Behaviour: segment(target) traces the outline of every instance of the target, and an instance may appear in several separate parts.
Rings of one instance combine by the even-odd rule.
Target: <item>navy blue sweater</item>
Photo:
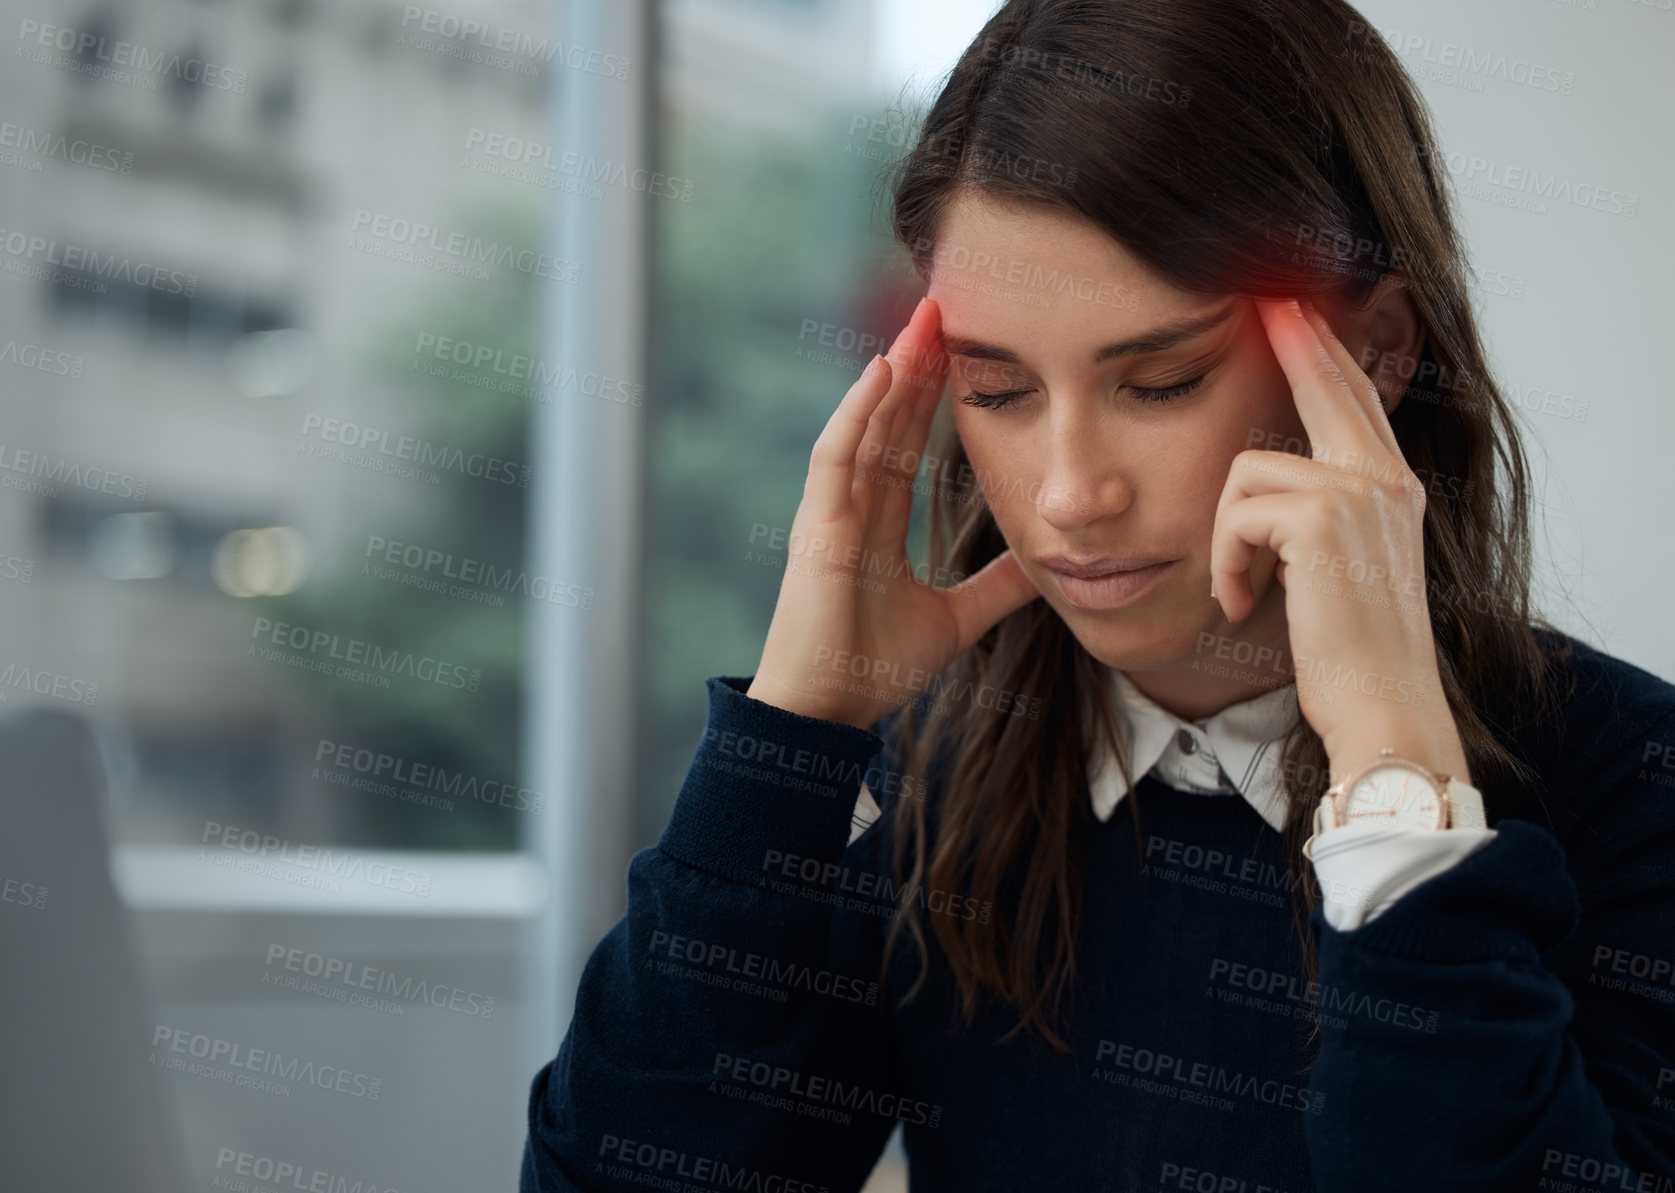
[[[901,893],[890,886],[889,811],[904,792],[883,748],[893,716],[866,730],[793,714],[747,697],[748,677],[710,677],[708,724],[660,841],[630,861],[627,912],[590,955],[563,1045],[530,1086],[522,1191],[648,1189],[826,1193],[859,1189],[900,1121],[914,1192],[1200,1190],[1233,1193],[1675,1190],[1675,686],[1577,642],[1574,692],[1557,721],[1508,730],[1502,739],[1533,765],[1541,783],[1483,789],[1494,841],[1352,932],[1337,932],[1315,911],[1319,986],[1305,987],[1281,839],[1243,799],[1175,791],[1147,775],[1136,786],[1138,816],[1083,817],[1087,881],[1068,1057],[1023,1033],[995,1042],[1016,1020],[1005,1007],[986,1007],[972,1030],[950,1029],[952,981],[933,935],[928,983],[907,1007],[893,1006],[919,969],[914,949],[897,947],[882,987],[876,981],[883,934],[901,897],[916,898],[928,915],[1001,916],[958,892]],[[886,814],[846,846],[856,794],[863,778]],[[1313,1066],[1303,1044],[1317,1014],[1321,1030]]]

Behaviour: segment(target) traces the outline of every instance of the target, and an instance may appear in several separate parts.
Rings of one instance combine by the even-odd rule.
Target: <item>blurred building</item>
[[[540,869],[514,856],[397,854],[435,880],[425,901],[351,889],[334,896],[203,864],[195,856],[208,822],[242,825],[320,846],[387,824],[393,841],[421,812],[399,803],[346,796],[307,777],[315,745],[338,734],[333,712],[293,666],[253,654],[253,627],[269,599],[351,591],[395,632],[425,595],[357,578],[369,538],[508,498],[480,477],[442,467],[438,484],[364,466],[402,435],[469,452],[481,449],[471,404],[443,411],[418,389],[417,367],[456,364],[429,349],[447,337],[503,352],[529,351],[532,328],[472,332],[530,286],[565,282],[518,259],[546,251],[545,201],[566,174],[546,92],[555,70],[657,71],[663,113],[780,140],[807,138],[821,113],[859,106],[869,78],[870,5],[839,0],[679,0],[664,9],[662,62],[608,63],[609,48],[554,45],[557,6],[523,0],[407,4],[384,0],[149,0],[145,3],[0,1],[10,48],[0,69],[0,572],[0,711],[41,703],[82,713],[96,723],[110,778],[118,885],[129,905],[158,1024],[378,1076],[383,1094],[374,1102],[303,1090],[283,1099],[182,1075],[173,1081],[193,1188],[210,1188],[226,1152],[283,1158],[404,1190],[512,1187],[528,1080],[547,1058],[522,1055],[519,983],[521,928],[543,896]],[[282,983],[290,956],[340,960],[496,1007],[492,1015],[346,1005]],[[467,606],[430,607],[439,638]],[[311,629],[352,632],[348,611]],[[472,260],[485,241],[515,254]],[[496,547],[491,562],[516,565],[516,548]],[[486,373],[461,382],[475,403]]]
[[[470,204],[509,185],[461,168],[469,128],[539,140],[545,63],[512,53],[499,70],[446,51],[469,44],[423,32],[425,10],[378,0],[228,0],[222,3],[4,3],[12,44],[0,82],[4,108],[6,266],[0,313],[10,339],[68,359],[66,366],[5,370],[8,451],[38,453],[35,475],[11,466],[17,488],[0,503],[0,550],[37,564],[26,584],[11,584],[0,659],[74,678],[98,694],[84,703],[104,724],[120,793],[146,810],[122,824],[123,834],[164,840],[190,830],[205,803],[264,802],[272,826],[319,840],[337,831],[324,801],[305,820],[284,815],[285,736],[302,731],[310,714],[284,671],[246,656],[253,611],[240,597],[289,591],[333,568],[386,512],[420,510],[444,491],[301,453],[310,415],[407,434],[415,428],[401,385],[369,376],[368,347],[388,350],[389,316],[418,290],[470,283],[345,246],[368,215],[453,230]],[[445,15],[545,37],[546,6],[506,0],[452,6]],[[227,536],[261,527],[294,527],[295,535]],[[172,827],[157,821],[173,809],[187,818]]]

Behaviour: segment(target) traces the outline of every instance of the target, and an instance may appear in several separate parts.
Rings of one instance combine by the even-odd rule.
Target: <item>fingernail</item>
[[[910,322],[921,313],[928,298],[927,296],[921,298],[916,306],[912,317],[910,317]]]
[[[1293,312],[1301,316],[1302,310],[1298,300],[1294,297],[1286,301]]]

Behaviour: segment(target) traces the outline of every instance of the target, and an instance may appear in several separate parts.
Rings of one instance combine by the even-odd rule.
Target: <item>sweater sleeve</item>
[[[848,843],[858,791],[882,745],[881,720],[868,730],[799,715],[747,697],[748,677],[710,677],[708,722],[660,840],[629,862],[627,911],[594,949],[581,975],[574,1015],[558,1053],[531,1081],[521,1193],[658,1187],[696,1190],[747,1188],[819,1193],[861,1189],[897,1121],[923,1120],[927,1106],[901,1095],[878,973],[879,914],[850,914],[851,895],[879,865],[881,826]]]
[[[1657,786],[1627,749],[1592,772],[1600,786],[1584,817],[1565,826],[1572,861],[1553,832],[1527,819],[1502,818],[1492,841],[1403,895],[1376,919],[1348,932],[1333,928],[1318,906],[1313,914],[1320,959],[1321,1052],[1309,1082],[1324,1111],[1305,1122],[1311,1165],[1320,1193],[1570,1190],[1657,1193],[1675,1192],[1675,913],[1675,793]],[[1675,743],[1675,715],[1629,740]]]

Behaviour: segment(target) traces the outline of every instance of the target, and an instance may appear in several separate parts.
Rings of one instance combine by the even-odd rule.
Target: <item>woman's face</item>
[[[1296,451],[1306,439],[1289,387],[1250,298],[1192,295],[1170,286],[1094,225],[1065,213],[987,199],[967,191],[953,202],[939,230],[928,295],[940,306],[957,430],[999,528],[1029,578],[1095,659],[1123,670],[1186,670],[1204,656],[1202,634],[1283,645],[1283,590],[1272,580],[1276,555],[1261,551],[1252,578],[1257,610],[1231,627],[1210,594],[1210,543],[1218,502],[1234,455],[1250,447]],[[1125,578],[1081,582],[1054,572],[1052,558],[1161,562]]]

